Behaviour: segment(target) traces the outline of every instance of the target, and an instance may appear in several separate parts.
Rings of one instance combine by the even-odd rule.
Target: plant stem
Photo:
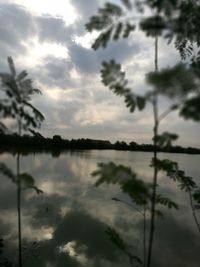
[[[143,220],[143,266],[146,267],[146,208],[144,205]]]
[[[19,267],[22,267],[22,253],[21,236],[21,182],[19,177],[20,171],[20,155],[18,151],[17,158],[17,204],[18,220],[18,244],[19,260]]]
[[[192,193],[191,195],[191,190],[189,190],[190,203],[192,210],[193,216],[199,232],[200,234],[200,225],[196,216],[195,209],[193,202]]]
[[[150,226],[149,241],[148,252],[147,267],[151,267],[152,251],[154,237],[155,223],[155,210],[156,198],[157,178],[158,171],[156,163],[157,161],[157,145],[158,127],[159,123],[158,118],[158,100],[156,92],[155,92],[153,100],[153,105],[154,123],[154,127],[153,131],[154,135],[153,139],[154,149],[154,155],[153,159],[154,163],[154,170],[152,194],[151,203],[151,217]],[[158,38],[156,35],[155,42],[155,70],[157,73],[158,69]]]
[[[20,154],[18,151],[17,156],[17,204],[18,222],[18,244],[19,260],[18,258],[19,263],[19,267],[22,267],[22,250],[21,233],[21,182],[19,174],[20,174]],[[18,124],[18,133],[20,137],[21,135],[21,120],[19,117]]]

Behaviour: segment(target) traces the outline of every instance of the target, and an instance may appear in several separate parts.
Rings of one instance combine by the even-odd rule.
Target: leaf
[[[16,75],[16,73],[15,67],[12,57],[8,57],[7,59],[11,74],[14,79]]]
[[[168,176],[173,179],[176,180],[176,176],[178,172],[178,166],[177,162],[172,161],[168,159],[162,159],[164,160],[156,159],[157,160],[153,159],[152,159],[152,162],[150,166],[152,167],[156,166],[158,171],[162,170],[162,171],[166,172],[167,176]]]
[[[195,191],[193,194],[193,198],[199,205],[200,203],[200,189],[196,190]]]
[[[121,6],[111,3],[105,3],[104,7],[99,9],[99,10],[97,15],[91,17],[90,20],[85,26],[88,31],[91,32],[94,30],[99,31],[99,35],[95,41],[92,46],[93,49],[96,50],[101,47],[105,48],[110,40],[117,40],[120,38],[127,38],[131,32],[135,29],[135,27],[132,21],[127,21],[126,16],[126,15],[121,7]],[[126,0],[122,1],[127,10],[127,8],[132,6],[130,2]]]
[[[174,209],[178,209],[178,205],[173,201],[166,197],[164,197],[159,194],[156,196],[156,203],[161,204],[168,207],[169,209],[174,208]]]
[[[28,75],[26,71],[22,71],[18,76],[16,73],[14,63],[11,57],[8,57],[8,62],[11,74],[7,73],[0,73],[1,83],[3,89],[6,95],[6,99],[1,101],[0,106],[0,110],[2,118],[10,118],[14,119],[18,121],[20,117],[21,127],[22,129],[27,130],[30,126],[34,128],[40,127],[41,123],[44,119],[44,117],[41,112],[37,109],[31,104],[29,103],[31,95],[35,93],[41,93],[40,90],[33,87],[33,83],[31,79],[27,78]],[[5,131],[1,123],[0,132]]]
[[[179,115],[186,119],[191,119],[195,121],[200,121],[200,95],[194,97],[192,97],[184,102],[184,103],[181,109]]]
[[[133,253],[129,251],[129,247],[130,247],[122,238],[120,235],[114,228],[108,227],[108,230],[107,228],[106,232],[110,238],[110,239],[117,247],[119,249],[128,256],[131,260],[140,265],[142,265],[142,261],[138,256],[131,254]],[[135,264],[134,265],[135,267]]]
[[[148,186],[141,180],[137,178],[136,174],[131,170],[131,168],[123,166],[124,165],[116,165],[115,163],[111,162],[109,163],[99,163],[98,165],[98,169],[92,173],[92,176],[97,176],[98,178],[97,183],[96,181],[95,185],[98,186],[104,183],[111,184],[116,184],[120,186],[121,190],[125,193],[129,195],[133,202],[134,202],[138,205],[146,205],[149,198]]]
[[[34,178],[29,174],[27,173],[22,173],[20,174],[19,175],[19,179],[21,180],[22,184],[24,184],[26,187],[30,187],[34,186],[35,182]]]
[[[107,228],[106,232],[110,238],[113,243],[121,250],[124,252],[126,251],[127,247],[126,243],[124,241],[116,230],[112,228],[108,227],[108,230]]]
[[[145,107],[145,98],[140,96],[136,96],[127,86],[128,82],[125,76],[125,74],[121,69],[121,68],[120,64],[116,63],[115,60],[112,60],[108,62],[103,62],[101,72],[102,81],[105,85],[109,87],[109,89],[113,91],[116,95],[123,96],[127,107],[129,108],[130,112],[134,112],[136,105],[140,111],[141,110]]]
[[[172,141],[174,141],[178,139],[178,135],[173,133],[165,132],[164,131],[161,135],[157,135],[156,138],[153,139],[155,140],[158,147],[163,148],[172,146]]]
[[[152,72],[148,73],[146,77],[147,83],[153,86],[158,94],[164,95],[170,98],[175,99],[177,98],[182,100],[183,97],[187,97],[188,94],[192,92],[196,92],[198,89],[199,85],[196,78],[194,71],[193,71],[185,66],[187,65],[182,64],[178,64],[171,68],[166,68],[158,72]]]
[[[17,77],[17,81],[22,81],[28,74],[25,70],[21,72],[20,72],[18,76]]]
[[[159,15],[157,15],[155,16],[150,17],[143,19],[140,23],[140,28],[145,32],[147,36],[151,36],[153,37],[161,35],[162,33],[166,28],[166,23],[163,18]]]
[[[12,182],[16,182],[16,180],[17,180],[15,175],[13,173],[7,166],[5,163],[0,162],[0,172],[4,174],[3,175],[10,179]]]
[[[22,174],[18,174],[20,175],[18,176],[21,181],[22,185],[23,187],[24,185],[24,189],[33,189],[35,190],[37,194],[43,193],[43,191],[35,186],[35,181],[34,179],[30,174],[26,173],[20,173]]]
[[[140,111],[144,109],[145,105],[145,98],[143,97],[137,96],[136,99],[137,104],[138,108]]]

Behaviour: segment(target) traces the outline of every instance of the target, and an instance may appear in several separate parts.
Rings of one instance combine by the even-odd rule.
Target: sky
[[[117,140],[129,142],[152,143],[153,114],[151,106],[147,106],[144,111],[130,114],[121,97],[115,95],[102,84],[100,75],[101,61],[114,59],[122,64],[123,68],[127,73],[131,88],[134,92],[141,95],[149,89],[145,81],[145,74],[154,69],[154,40],[146,37],[143,33],[136,31],[128,39],[110,43],[107,48],[96,51],[91,49],[92,40],[98,35],[88,33],[85,28],[85,24],[89,21],[90,16],[96,14],[98,9],[107,1],[101,0],[42,0],[38,1],[28,0],[0,0],[0,72],[8,72],[7,56],[12,56],[15,62],[18,71],[26,69],[34,81],[34,85],[42,91],[42,96],[33,97],[32,103],[45,115],[45,120],[39,132],[47,138],[57,134],[68,139],[85,138],[109,140],[113,142]],[[191,121],[185,121],[173,112],[161,123],[160,132],[165,131],[178,133],[180,137],[177,144],[185,146],[193,146],[200,147],[199,140],[200,125]],[[159,39],[159,68],[171,66],[181,60],[173,45],[168,45],[166,40]],[[168,100],[161,99],[159,108],[161,112],[167,108]],[[111,2],[119,2],[118,0],[114,0]]]

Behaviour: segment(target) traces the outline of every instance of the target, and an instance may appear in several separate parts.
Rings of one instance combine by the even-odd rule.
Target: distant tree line
[[[68,150],[97,149],[119,150],[128,151],[136,151],[153,152],[154,148],[152,144],[139,144],[133,141],[128,144],[123,141],[116,141],[114,144],[107,140],[98,140],[86,138],[76,139],[72,139],[70,140],[64,139],[59,135],[54,135],[53,138],[46,138],[39,134],[34,134],[34,136],[26,135],[20,136],[17,134],[11,134],[7,135],[3,134],[0,134],[0,152],[9,151],[18,151],[22,152],[35,151],[55,151],[60,152]],[[187,148],[179,146],[167,146],[158,148],[158,152],[180,153],[195,154],[200,154],[200,149],[191,147],[187,147]]]

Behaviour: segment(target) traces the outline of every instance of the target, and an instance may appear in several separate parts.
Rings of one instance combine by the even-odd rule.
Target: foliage
[[[172,145],[172,141],[174,141],[178,139],[178,135],[173,133],[165,132],[164,131],[161,135],[157,135],[155,138],[155,140],[157,144],[157,146],[163,148],[167,147],[171,147]]]
[[[1,84],[1,88],[4,94],[5,98],[0,100],[0,114],[2,119],[11,118],[15,119],[17,123],[18,134],[21,138],[21,130],[26,130],[24,131],[30,130],[29,127],[38,128],[40,127],[41,123],[44,119],[44,117],[41,112],[37,109],[30,103],[31,97],[34,93],[41,93],[38,89],[34,88],[32,84],[32,80],[27,77],[28,75],[26,71],[22,71],[17,75],[14,63],[11,57],[8,57],[8,65],[11,73],[0,73]],[[4,163],[0,163],[0,172],[1,172],[15,183],[17,188],[17,204],[18,226],[18,237],[19,267],[22,267],[22,249],[21,226],[21,189],[33,188],[38,194],[43,192],[35,186],[34,178],[30,175],[26,173],[20,173],[20,154],[18,150],[16,161],[17,163],[17,167],[16,176]],[[6,126],[1,121],[0,128],[0,132],[4,134],[8,130]]]
[[[133,266],[142,266],[142,260],[131,252],[130,245],[129,245],[125,242],[117,231],[113,228],[111,228],[109,227],[106,232],[110,238],[110,239],[117,247],[119,249],[126,255],[127,255],[130,261],[132,267]]]
[[[105,3],[104,7],[99,9],[99,14],[91,17],[89,22],[86,25],[87,30],[90,32],[94,30],[101,31],[98,38],[97,38],[92,46],[94,50],[96,50],[101,47],[105,48],[110,40],[117,40],[120,38],[127,38],[130,34],[135,28],[135,26],[133,22],[128,21],[125,15],[125,13],[122,7],[116,4],[110,3]],[[131,1],[122,0],[121,3],[122,1],[123,6],[126,11],[132,9]]]
[[[33,87],[32,79],[27,78],[28,74],[25,70],[21,72],[17,75],[13,59],[10,57],[8,57],[8,65],[11,73],[0,73],[1,83],[1,88],[4,93],[6,98],[0,100],[0,114],[4,119],[10,117],[15,119],[19,122],[20,120],[20,127],[25,130],[28,130],[29,127],[37,128],[40,127],[41,123],[44,119],[44,117],[38,109],[36,109],[30,102],[32,94],[41,94],[40,90]]]
[[[39,194],[43,193],[43,191],[35,186],[35,181],[34,179],[30,174],[26,173],[20,173],[19,176],[20,182],[21,180],[22,189],[33,189],[35,190],[37,194]]]
[[[128,82],[125,77],[125,73],[121,71],[121,66],[114,61],[116,60],[112,60],[109,62],[103,62],[102,65],[101,75],[102,77],[102,82],[112,90],[116,95],[123,96],[125,100],[126,105],[130,110],[130,112],[134,112],[136,106],[137,106],[139,110],[143,110],[145,106],[145,98],[140,96],[138,96],[132,92],[130,91],[132,90],[127,87]]]
[[[157,180],[159,171],[165,171],[168,176],[179,183],[180,189],[189,193],[191,206],[196,224],[200,230],[199,224],[195,214],[193,201],[199,201],[199,192],[193,178],[185,175],[185,172],[179,169],[177,163],[169,160],[159,160],[157,154],[159,148],[171,147],[173,141],[177,140],[178,135],[167,132],[160,134],[158,132],[160,121],[167,116],[170,111],[179,110],[179,115],[187,119],[199,121],[200,93],[199,89],[200,65],[200,50],[198,49],[200,45],[199,33],[200,25],[200,5],[195,1],[163,0],[165,1],[151,0],[145,1],[135,1],[138,13],[149,9],[153,10],[153,15],[147,16],[138,21],[139,28],[148,35],[155,38],[155,71],[147,74],[147,82],[153,89],[143,96],[136,96],[128,86],[128,82],[120,65],[113,60],[107,62],[103,62],[101,73],[103,83],[117,95],[124,97],[126,105],[130,108],[130,112],[134,112],[136,105],[140,111],[145,107],[146,100],[151,102],[153,107],[154,124],[153,131],[154,155],[151,166],[154,168],[153,182],[151,187],[145,185],[130,168],[112,163],[105,164],[100,163],[98,170],[92,174],[99,177],[95,185],[99,185],[105,182],[109,184],[118,184],[124,193],[128,194],[136,204],[143,204],[151,203],[151,212],[150,234],[148,252],[148,259],[147,266],[151,266],[151,259],[155,222],[156,204],[162,204],[170,208],[178,208],[177,204],[171,200],[157,193]],[[117,40],[121,37],[129,37],[120,33],[124,28],[121,22],[122,17],[128,18],[127,22],[133,23],[134,19],[133,12],[131,17],[128,12],[124,14],[121,6],[106,3],[104,8],[99,9],[98,15],[92,17],[86,27],[88,31],[98,30],[99,34],[92,47],[96,50],[101,47],[105,48],[110,40]],[[175,48],[179,51],[182,59],[191,58],[191,64],[186,64],[180,63],[172,67],[158,71],[158,36],[164,36],[169,42],[174,41]],[[160,114],[158,107],[158,98],[159,94],[168,98],[173,102],[171,106]],[[133,1],[122,1],[129,10],[133,10]],[[136,27],[135,21],[133,29]],[[197,50],[197,56],[194,55]]]
[[[99,166],[99,168],[91,174],[94,176],[100,177],[99,178],[95,184],[97,186],[101,185],[102,183],[113,184],[118,184],[123,192],[129,195],[132,201],[137,204],[140,205],[146,205],[149,197],[148,187],[142,180],[138,179],[136,174],[131,170],[131,168],[123,166],[124,165],[116,165],[115,163],[111,162],[109,163],[99,163],[98,168]]]

